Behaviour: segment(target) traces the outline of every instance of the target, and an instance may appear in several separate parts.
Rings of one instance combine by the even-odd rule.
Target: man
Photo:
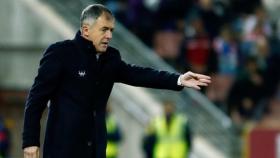
[[[147,134],[144,139],[144,148],[147,158],[188,158],[190,154],[192,141],[191,140],[191,132],[190,127],[188,121],[186,117],[175,112],[175,105],[169,101],[165,101],[163,105],[164,105],[164,115],[156,118],[152,121],[147,130]]]
[[[175,90],[182,90],[183,86],[198,89],[202,86],[207,86],[210,82],[210,77],[203,75],[190,72],[180,75],[136,66],[128,64],[121,60],[118,50],[109,46],[109,42],[112,38],[115,20],[111,12],[105,6],[98,4],[88,6],[84,9],[81,15],[81,24],[80,29],[73,40],[68,40],[56,43],[50,46],[46,51],[40,62],[39,70],[26,102],[23,132],[23,149],[25,158],[39,158],[39,152],[40,120],[43,111],[46,107],[48,101],[50,101],[47,126],[43,152],[43,157],[50,158],[105,158],[106,148],[106,134],[105,111],[106,103],[111,92],[114,83],[119,82],[135,86]]]

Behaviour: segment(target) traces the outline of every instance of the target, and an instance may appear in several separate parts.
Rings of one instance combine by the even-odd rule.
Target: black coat
[[[50,46],[45,52],[43,57],[40,62],[39,70],[28,96],[25,109],[23,136],[23,148],[30,146],[39,146],[40,120],[43,112],[50,100],[47,126],[44,145],[44,158],[105,158],[106,144],[106,135],[105,112],[106,104],[114,83],[119,82],[135,86],[176,90],[181,90],[182,86],[177,86],[177,80],[179,75],[163,71],[159,71],[127,64],[122,61],[118,50],[114,48],[110,47],[97,59],[95,49],[90,41],[86,40],[78,32],[74,40],[68,40],[56,43]]]

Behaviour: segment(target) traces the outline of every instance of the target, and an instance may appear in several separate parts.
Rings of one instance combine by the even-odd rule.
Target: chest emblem
[[[85,70],[82,70],[78,71],[79,78],[80,77],[85,77],[86,73]]]

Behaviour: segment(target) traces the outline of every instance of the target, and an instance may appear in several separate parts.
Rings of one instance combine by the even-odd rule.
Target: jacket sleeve
[[[161,71],[150,68],[147,68],[134,65],[128,64],[121,60],[120,59],[120,63],[118,64],[119,68],[118,66],[117,82],[119,82],[131,85],[136,86],[144,87],[161,89],[178,90],[178,91],[183,89],[183,87],[176,84],[179,77],[179,74],[167,72],[168,71]]]
[[[46,51],[43,56],[40,62],[40,67],[39,65],[38,73],[35,79],[34,83],[31,88],[25,105],[24,118],[24,122],[22,138],[23,140],[22,148],[30,146],[41,146],[39,141],[40,137],[40,121],[43,112],[47,105],[48,100],[51,98],[58,84],[61,72],[61,62],[59,61],[57,53],[54,50],[53,46],[50,46]]]

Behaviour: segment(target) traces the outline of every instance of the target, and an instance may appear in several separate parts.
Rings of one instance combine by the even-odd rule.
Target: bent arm
[[[25,105],[24,118],[24,122],[22,138],[23,140],[22,148],[33,146],[40,146],[39,138],[40,136],[40,120],[43,112],[47,105],[48,100],[51,98],[54,91],[57,86],[61,69],[60,61],[59,60],[57,54],[50,46],[44,54],[43,58],[41,59],[40,64],[38,71],[38,75],[37,75],[30,91]]]

